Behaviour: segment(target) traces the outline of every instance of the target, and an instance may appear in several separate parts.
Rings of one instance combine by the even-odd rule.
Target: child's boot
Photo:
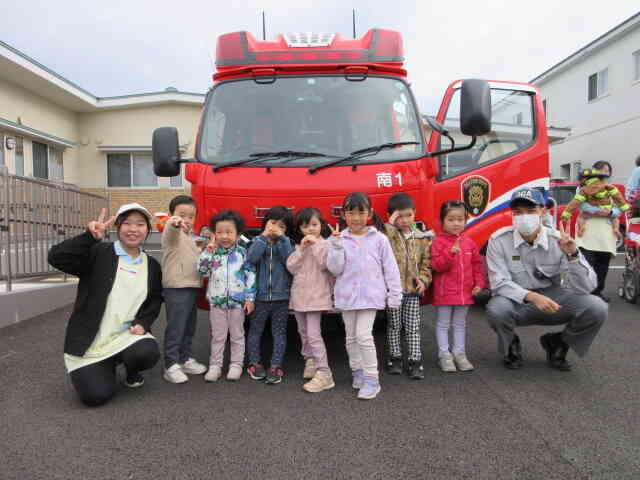
[[[308,392],[312,393],[316,393],[333,388],[335,384],[331,373],[325,373],[318,371],[312,379],[308,382],[303,385],[303,389]]]
[[[352,388],[358,390],[362,388],[364,375],[362,369],[352,370]]]
[[[362,386],[359,391],[357,398],[364,400],[368,400],[376,398],[376,397],[381,390],[378,377],[364,376]]]
[[[205,382],[215,382],[219,380],[221,376],[221,368],[218,366],[214,365],[210,365],[210,366],[207,372],[204,377]]]
[[[186,374],[182,370],[179,364],[174,364],[165,370],[163,374],[163,378],[167,381],[171,383],[178,384],[187,382],[189,380]]]
[[[453,360],[453,356],[448,352],[442,352],[439,356],[438,364],[440,368],[443,372],[448,373],[456,372],[457,370]]]
[[[423,365],[421,360],[409,360],[408,370],[408,374],[409,378],[419,380],[424,378],[424,370]]]
[[[242,374],[242,366],[237,364],[230,364],[226,379],[229,381],[235,381],[239,380]]]
[[[459,354],[454,354],[453,359],[458,371],[465,372],[474,370],[474,367],[467,358],[465,353],[457,353]]]
[[[396,375],[400,375],[402,372],[402,358],[394,357],[390,357],[387,362],[387,370],[389,374]]]

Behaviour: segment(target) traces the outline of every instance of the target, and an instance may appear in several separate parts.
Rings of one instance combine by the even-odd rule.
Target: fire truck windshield
[[[327,162],[327,157],[346,157],[356,150],[389,143],[410,142],[395,148],[383,149],[368,155],[345,161],[344,165],[401,161],[419,158],[424,153],[424,149],[418,116],[412,96],[405,82],[395,78],[370,76],[362,81],[347,80],[344,76],[304,76],[300,77],[278,77],[273,83],[259,83],[251,79],[222,82],[215,87],[208,98],[202,123],[198,159],[213,164],[244,163],[248,166],[266,165],[273,166],[313,167]],[[290,155],[255,155],[263,152],[305,152],[309,154],[298,157]],[[247,163],[241,160],[249,158],[255,159]]]

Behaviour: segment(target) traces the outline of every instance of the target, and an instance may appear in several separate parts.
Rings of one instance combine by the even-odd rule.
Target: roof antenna
[[[353,34],[353,38],[356,39],[356,20],[355,9],[353,9],[352,12],[352,16]]]
[[[265,19],[265,13],[266,12],[262,11],[262,31],[263,41],[266,40],[266,36]]]

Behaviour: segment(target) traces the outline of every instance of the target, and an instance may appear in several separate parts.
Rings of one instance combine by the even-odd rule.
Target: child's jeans
[[[421,341],[420,328],[421,318],[419,298],[417,295],[403,294],[402,301],[400,309],[387,309],[387,338],[390,356],[393,358],[398,358],[402,357],[401,343],[401,331],[404,329],[408,350],[408,359],[415,361],[421,360]]]
[[[256,307],[250,319],[249,336],[248,334],[247,344],[250,363],[255,364],[261,363],[261,341],[263,332],[268,318],[271,317],[271,329],[273,340],[273,347],[270,367],[281,367],[286,349],[286,332],[288,316],[289,300],[268,302],[256,301]]]
[[[209,314],[211,329],[211,351],[209,365],[222,368],[223,360],[223,355],[228,334],[230,338],[230,366],[235,365],[242,367],[244,360],[245,343],[244,330],[244,311],[242,307],[224,309],[211,306]]]
[[[449,352],[449,330],[452,323],[453,325],[453,345],[452,354],[465,354],[465,341],[466,319],[469,308],[469,306],[464,306],[437,306],[436,336],[439,349],[439,355]]]
[[[177,363],[181,364],[187,361],[192,356],[191,347],[196,328],[197,314],[197,307],[196,305],[199,288],[164,288],[163,295],[166,307],[166,317],[167,323],[165,331],[164,348],[164,362],[167,369]]]
[[[302,354],[304,358],[313,358],[316,369],[324,374],[330,374],[331,372],[328,366],[327,354],[325,344],[321,332],[321,322],[322,312],[295,312],[298,328],[302,346]]]
[[[363,370],[365,376],[378,378],[378,373],[377,354],[372,331],[377,311],[373,309],[359,310],[343,311],[342,315],[345,326],[345,342],[351,370]]]

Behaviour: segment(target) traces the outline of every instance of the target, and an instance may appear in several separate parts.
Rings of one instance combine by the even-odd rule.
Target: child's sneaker
[[[315,362],[313,358],[307,358],[305,361],[305,367],[303,373],[303,379],[312,379],[316,375],[317,369],[315,365]]]
[[[182,370],[179,364],[174,364],[164,371],[163,378],[170,383],[179,384],[187,382],[189,380],[185,373]]]
[[[312,393],[316,393],[333,388],[335,385],[332,375],[324,373],[317,372],[315,376],[308,382],[303,385],[303,389],[308,392]]]
[[[402,372],[402,358],[398,358],[392,357],[388,359],[387,364],[387,370],[389,374],[396,375],[400,375]]]
[[[247,368],[247,372],[252,379],[260,381],[265,379],[267,375],[265,370],[263,366],[260,364],[252,364]]]
[[[363,370],[359,369],[357,370],[353,370],[352,373],[352,388],[358,390],[362,388],[364,375]]]
[[[242,365],[232,364],[229,368],[226,379],[229,381],[235,381],[239,380],[242,374]]]
[[[266,377],[265,383],[268,384],[272,385],[281,383],[284,372],[281,368],[277,367],[273,368],[273,367],[268,370],[268,373]]]
[[[381,390],[378,378],[374,377],[365,376],[363,378],[363,382],[362,386],[359,390],[357,398],[359,399],[366,400],[374,399],[378,394]]]
[[[207,372],[204,377],[205,382],[215,382],[219,380],[221,376],[221,368],[218,366],[214,365],[210,365],[210,366]]]
[[[193,375],[197,375],[204,374],[208,370],[206,366],[198,362],[193,358],[189,358],[185,363],[181,365],[181,370],[186,374]]]
[[[424,378],[424,370],[422,362],[419,360],[409,360],[408,370],[408,374],[409,378],[419,380]]]
[[[474,366],[468,360],[465,353],[460,353],[453,356],[454,361],[458,371],[465,372],[474,370]]]
[[[124,383],[127,387],[132,388],[136,388],[141,387],[144,383],[144,377],[139,373],[134,373],[136,374],[127,375],[127,376]]]
[[[457,370],[452,357],[451,353],[447,352],[445,353],[441,353],[439,357],[438,364],[440,368],[443,372],[448,373],[457,372]]]

